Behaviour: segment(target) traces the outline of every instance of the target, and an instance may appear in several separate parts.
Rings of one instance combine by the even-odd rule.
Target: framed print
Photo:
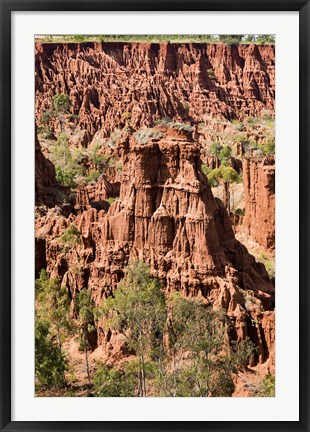
[[[1,1],[1,303],[1,430],[224,430],[309,430],[308,413],[308,261],[309,1],[246,1],[221,1],[183,2],[26,2]]]

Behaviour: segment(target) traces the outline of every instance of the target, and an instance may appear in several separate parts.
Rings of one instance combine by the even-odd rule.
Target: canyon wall
[[[245,215],[243,221],[243,227],[245,227],[249,236],[266,249],[274,249],[275,245],[275,160],[273,156],[269,156],[262,159],[252,158],[247,158],[243,160],[243,177],[244,187]]]
[[[102,138],[109,136],[114,129],[123,127],[129,124],[135,129],[145,126],[152,126],[156,119],[168,118],[178,121],[187,121],[193,124],[205,121],[209,118],[241,119],[247,116],[260,116],[264,111],[273,112],[275,91],[275,54],[273,45],[243,45],[171,43],[100,43],[36,44],[35,51],[36,115],[39,120],[43,112],[50,108],[52,97],[57,93],[68,93],[72,101],[72,113],[80,117],[72,122],[87,131],[89,141],[98,131]],[[55,120],[53,128],[59,131],[60,125]]]
[[[269,316],[274,316],[274,288],[263,265],[256,262],[243,245],[235,239],[229,217],[221,201],[214,198],[206,178],[201,171],[200,151],[198,143],[194,141],[191,134],[167,128],[159,128],[162,138],[151,139],[145,144],[139,144],[134,137],[124,133],[119,145],[124,167],[119,198],[109,207],[104,199],[100,209],[90,205],[89,197],[96,197],[98,206],[98,194],[88,195],[88,209],[64,218],[59,209],[51,209],[36,220],[36,234],[38,239],[45,242],[47,270],[51,276],[60,278],[69,291],[72,298],[84,287],[90,288],[97,304],[111,293],[123,276],[124,267],[133,259],[140,259],[150,264],[152,275],[160,277],[167,292],[180,291],[186,296],[200,296],[207,304],[226,310],[231,323],[231,337],[239,341],[249,336],[258,346],[257,361],[265,361],[269,356],[268,340],[272,340],[272,336],[264,332],[271,328]],[[60,239],[62,235],[72,223],[81,233],[81,241],[72,247],[66,248]],[[103,328],[98,328],[98,341],[103,344],[106,337]]]
[[[263,362],[269,359],[270,367],[274,366],[274,288],[263,265],[257,262],[244,246],[235,239],[230,219],[221,201],[213,196],[206,177],[201,170],[201,143],[194,127],[193,133],[156,125],[157,135],[143,144],[135,137],[135,131],[141,127],[154,126],[155,120],[168,118],[177,122],[189,122],[192,126],[204,121],[207,128],[209,119],[218,119],[217,127],[221,128],[220,119],[242,119],[248,116],[260,116],[274,111],[274,46],[247,45],[98,43],[60,44],[36,44],[35,51],[36,119],[40,124],[42,114],[51,107],[52,98],[57,92],[70,95],[72,118],[67,117],[65,128],[81,132],[74,146],[87,147],[94,138],[108,138],[117,127],[121,130],[115,150],[122,161],[122,174],[105,172],[95,183],[77,189],[75,202],[38,209],[36,216],[36,273],[44,266],[49,275],[60,279],[73,299],[82,288],[89,288],[97,305],[114,290],[124,274],[124,269],[131,259],[142,259],[150,265],[152,275],[160,277],[167,292],[180,291],[186,296],[199,296],[208,304],[225,310],[231,323],[230,338],[239,341],[249,337],[258,347],[256,361]],[[263,160],[252,158],[243,161],[245,196],[244,226],[251,237],[266,248],[274,248],[274,158],[268,157]],[[57,187],[54,167],[44,156],[36,138],[36,204],[49,204],[48,193],[50,188]],[[61,237],[72,224],[82,233],[79,241],[72,245],[65,245]],[[98,344],[104,344],[108,338],[103,325],[97,328]],[[59,119],[52,118],[49,126],[56,135],[60,132]],[[220,162],[213,156],[208,166],[216,167]],[[234,158],[235,167],[240,170],[240,161]]]

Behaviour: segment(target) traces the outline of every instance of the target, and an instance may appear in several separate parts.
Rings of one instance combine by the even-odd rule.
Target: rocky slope
[[[89,193],[86,210],[73,213],[68,217],[64,216],[59,208],[47,210],[36,220],[36,237],[45,243],[45,258],[50,276],[61,278],[73,298],[83,286],[91,289],[97,304],[112,291],[123,276],[124,268],[130,259],[141,259],[150,264],[152,274],[161,278],[168,293],[177,289],[187,296],[201,296],[207,304],[225,309],[231,322],[231,338],[241,340],[248,336],[259,346],[255,361],[262,362],[270,358],[271,368],[273,364],[273,353],[274,323],[274,288],[263,265],[258,263],[234,237],[230,220],[220,200],[214,198],[206,178],[201,171],[200,150],[191,133],[167,128],[159,128],[157,138],[150,138],[147,143],[141,144],[135,135],[124,133],[119,144],[123,167],[119,198],[110,207],[105,199],[111,192],[107,181],[98,182],[100,193]],[[61,240],[62,235],[72,223],[81,233],[81,241],[65,249]],[[109,337],[99,325],[98,331],[98,343],[105,343]]]
[[[274,111],[275,75],[274,65],[275,59],[274,46],[207,44],[186,44],[100,43],[60,44],[37,44],[35,50],[36,115],[39,120],[44,111],[50,108],[52,98],[57,92],[69,94],[72,101],[72,114],[78,115],[79,119],[73,121],[72,126],[76,123],[87,132],[89,141],[98,131],[102,138],[109,136],[114,129],[123,127],[129,124],[135,129],[153,124],[156,119],[167,118],[195,123],[203,122],[210,118],[234,118],[241,119],[247,116],[259,116],[266,110],[270,112]],[[59,132],[59,124],[55,120],[51,128]]]

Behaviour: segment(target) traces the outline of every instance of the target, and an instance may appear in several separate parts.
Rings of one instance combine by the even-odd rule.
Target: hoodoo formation
[[[87,289],[96,307],[111,297],[124,277],[127,265],[137,260],[143,261],[150,266],[150,275],[160,280],[166,295],[177,292],[190,299],[197,298],[215,311],[224,311],[229,323],[227,334],[228,341],[240,342],[249,340],[256,346],[247,365],[259,373],[274,373],[274,317],[275,297],[274,276],[270,272],[270,260],[274,259],[275,222],[274,218],[275,182],[274,136],[273,121],[274,117],[275,73],[274,45],[241,44],[99,42],[77,43],[37,43],[35,49],[36,117],[36,274],[44,267],[49,278],[58,280],[67,291],[72,304],[81,291]],[[113,363],[122,362],[128,353],[123,349],[118,332],[110,329],[99,319],[91,333],[91,349],[94,359],[103,358]],[[63,109],[54,102],[57,95],[67,95],[69,99],[68,109]]]

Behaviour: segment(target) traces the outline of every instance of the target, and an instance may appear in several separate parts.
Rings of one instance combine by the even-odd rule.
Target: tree
[[[59,93],[54,96],[52,100],[52,104],[54,109],[54,115],[59,119],[61,127],[61,132],[63,132],[64,128],[64,124],[65,120],[64,115],[69,113],[71,105],[71,101],[69,95],[61,93]]]
[[[76,185],[76,181],[77,177],[82,177],[85,173],[86,170],[84,162],[88,156],[79,149],[71,149],[69,143],[68,137],[66,133],[62,132],[58,137],[56,142],[51,148],[50,160],[54,163],[56,170],[56,178],[58,182],[64,186],[74,188]]]
[[[89,366],[88,353],[91,347],[89,340],[90,333],[95,332],[95,315],[96,311],[94,302],[91,296],[91,292],[86,289],[82,289],[78,295],[75,300],[75,308],[77,315],[78,331],[79,329],[80,346],[83,350],[85,354],[85,358],[86,368],[89,385],[91,385],[91,381],[90,372]]]
[[[65,385],[65,381],[64,378],[68,363],[64,354],[59,347],[55,343],[53,339],[52,333],[48,319],[40,317],[36,315],[35,326],[35,368],[36,378],[42,386],[51,387],[59,387]]]
[[[127,267],[124,279],[120,283],[114,293],[114,297],[106,300],[102,307],[102,311],[108,318],[107,325],[122,333],[127,338],[127,342],[130,348],[134,350],[138,358],[139,364],[138,389],[138,396],[147,396],[147,389],[146,385],[147,375],[146,355],[153,359],[157,359],[161,356],[163,348],[163,335],[166,318],[165,298],[161,288],[160,280],[151,277],[149,268],[143,261],[134,261]]]
[[[133,361],[126,362],[122,370],[109,366],[105,365],[101,362],[97,362],[94,377],[94,387],[96,396],[101,397],[130,397],[135,396],[136,381],[139,374],[139,366],[137,360],[131,360]]]
[[[48,327],[48,332],[51,338],[55,337],[59,356],[65,358],[63,350],[63,340],[72,331],[72,322],[70,318],[70,300],[67,288],[61,286],[57,279],[48,277],[46,270],[42,269],[35,285],[36,286],[37,316],[38,320],[43,319],[41,323],[41,332]],[[65,376],[63,370],[63,383],[65,383]],[[46,323],[44,327],[42,323]],[[55,350],[55,355],[57,354]]]
[[[226,166],[227,166],[230,160],[232,150],[231,147],[227,146],[223,146],[220,151],[218,156],[221,162],[221,165]]]
[[[62,93],[57,93],[52,99],[52,109],[44,111],[41,118],[42,123],[48,125],[53,118],[57,117],[59,120],[61,128],[61,132],[64,132],[65,115],[70,113],[71,101],[69,95]]]
[[[273,138],[269,138],[266,142],[263,143],[258,145],[259,150],[260,150],[266,155],[274,155],[275,153],[275,141],[274,136]]]
[[[174,293],[169,300],[169,324],[168,328],[169,338],[169,359],[171,363],[167,369],[168,373],[167,380],[171,396],[198,396],[202,397],[211,396],[230,396],[234,389],[231,374],[233,366],[230,349],[225,341],[228,322],[223,313],[213,311],[210,307],[206,307],[201,300],[184,298],[178,293]]]
[[[66,251],[69,251],[79,244],[81,244],[81,234],[79,230],[74,226],[76,225],[70,225],[65,231],[60,238],[60,242],[64,245]]]
[[[211,187],[213,187],[221,182],[222,182],[224,188],[223,203],[229,214],[230,210],[230,191],[229,186],[231,183],[240,181],[240,178],[237,172],[231,167],[225,166],[221,166],[220,168],[216,168],[209,173],[207,177]]]
[[[215,156],[218,157],[219,157],[220,151],[222,150],[223,146],[221,146],[219,142],[215,141],[217,142],[212,142],[210,148],[209,153],[210,151],[210,154]]]
[[[205,305],[202,300],[185,298],[179,293],[175,293],[166,299],[156,278],[151,278],[148,266],[140,261],[134,261],[127,267],[125,276],[111,297],[105,300],[100,311],[107,317],[106,326],[124,335],[130,348],[135,352],[137,359],[116,370],[105,365],[99,365],[94,378],[97,395],[130,395],[147,396],[152,388],[152,395],[179,397],[180,396],[230,396],[234,389],[231,373],[243,368],[252,352],[253,346],[248,340],[229,345],[228,334],[229,320],[224,312],[213,310]]]

